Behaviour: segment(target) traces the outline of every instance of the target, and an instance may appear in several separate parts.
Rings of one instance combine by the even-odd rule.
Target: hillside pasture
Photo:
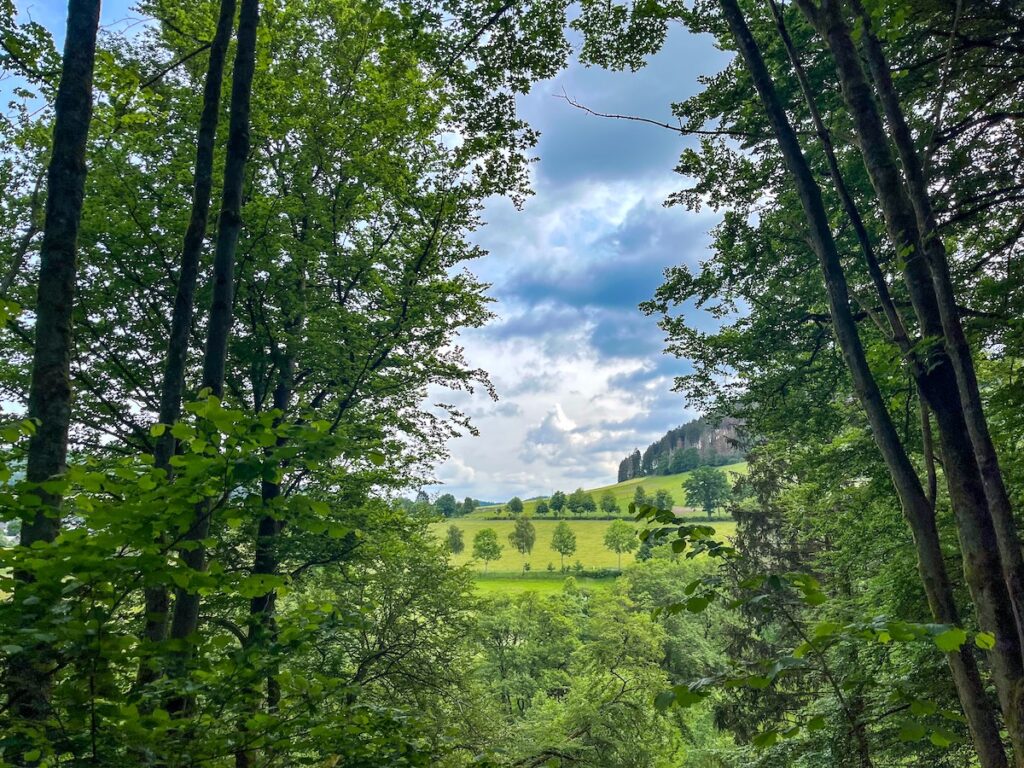
[[[628,516],[628,504],[632,502],[637,487],[642,486],[646,494],[651,497],[660,490],[667,490],[673,497],[678,513],[685,514],[702,515],[698,509],[686,508],[685,492],[682,487],[690,472],[671,475],[636,478],[620,483],[585,490],[593,496],[595,502],[599,504],[601,496],[609,490],[617,501],[623,517]],[[464,519],[492,519],[510,516],[503,505],[481,506]],[[735,475],[746,474],[747,466],[744,462],[717,467],[733,480]],[[538,499],[524,501],[524,512],[535,516]],[[605,517],[600,511],[582,517]],[[562,517],[568,519],[576,517],[564,510]],[[563,488],[567,495],[574,488]],[[534,519],[545,519],[549,516]]]
[[[485,520],[462,518],[433,524],[432,529],[436,536],[443,540],[449,525],[454,524],[463,531],[465,550],[451,559],[455,565],[472,564],[474,569],[484,574],[484,563],[474,560],[472,553],[474,536],[482,529],[489,528],[494,530],[503,549],[501,558],[490,563],[487,569],[487,575],[510,574],[521,574],[526,563],[530,565],[530,574],[548,574],[549,563],[557,571],[560,566],[560,555],[549,546],[558,520],[533,519],[536,530],[536,542],[532,552],[524,557],[509,543],[508,536],[513,530],[514,522],[504,520]],[[617,555],[604,547],[604,534],[611,521],[599,520],[568,520],[569,524],[576,536],[577,550],[572,556],[564,558],[566,566],[571,567],[578,560],[585,570],[612,569],[617,568]],[[735,522],[712,523],[719,535],[730,538],[735,532]],[[635,559],[635,552],[622,554],[623,567]]]

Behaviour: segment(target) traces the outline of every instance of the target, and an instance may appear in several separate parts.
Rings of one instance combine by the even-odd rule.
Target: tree
[[[550,498],[549,504],[556,517],[560,515],[562,511],[566,506],[567,502],[567,498],[565,493],[561,491],[555,491]]]
[[[243,227],[242,212],[246,165],[249,161],[251,110],[259,17],[259,0],[241,0],[229,112],[229,127],[212,273],[212,296],[207,325],[202,367],[201,388],[217,398],[223,397],[229,342],[233,321],[236,259],[240,235]],[[183,562],[193,571],[200,573],[207,571],[208,563],[205,543],[211,530],[212,511],[208,502],[199,502],[192,523],[186,526],[181,555]],[[171,640],[182,641],[194,634],[198,627],[201,598],[198,590],[180,587],[176,591],[169,632]],[[180,679],[186,675],[187,653],[175,659],[168,669],[173,679]],[[190,704],[183,696],[173,696],[167,703],[167,710],[178,715]],[[265,546],[272,543],[274,536],[262,536],[261,543]],[[270,527],[277,528],[277,518],[267,517]]]
[[[439,496],[434,503],[435,512],[447,518],[456,516],[459,510],[458,503],[455,498],[451,493],[446,493]]]
[[[203,246],[206,236],[212,190],[216,137],[220,114],[224,68],[233,28],[236,0],[221,0],[216,30],[211,44],[203,90],[203,104],[197,132],[193,179],[192,204],[188,226],[183,239],[160,392],[160,404],[157,418],[160,424],[171,425],[180,418],[184,391],[189,341],[194,322],[195,295]],[[169,587],[159,583],[146,590],[146,625],[143,633],[153,643],[166,638],[169,614]],[[155,465],[170,473],[172,469],[170,462],[178,444],[171,428],[158,438],[154,453]],[[154,677],[154,672],[143,666],[139,677],[144,683]]]
[[[682,486],[685,491],[687,503],[692,506],[699,505],[710,518],[714,511],[724,505],[730,497],[730,487],[725,472],[709,466],[702,466],[693,470]]]
[[[538,501],[535,509],[538,515],[546,515],[550,510],[548,502],[542,499]]]
[[[640,542],[635,527],[629,522],[622,520],[615,520],[607,528],[604,535],[604,544],[606,548],[616,553],[618,558],[618,569],[621,570],[621,556],[623,552],[631,552],[638,548]]]
[[[64,56],[57,90],[51,155],[47,175],[48,183],[38,281],[34,342],[28,403],[28,417],[39,421],[29,440],[26,474],[29,482],[47,483],[66,472],[72,393],[70,365],[72,354],[72,317],[77,269],[77,249],[86,178],[86,146],[93,109],[93,81],[100,0],[71,0],[68,9]],[[42,673],[42,664],[34,664],[23,651],[16,653],[7,682],[9,705],[17,715],[33,723],[46,717],[50,682]],[[38,493],[42,503],[21,526],[19,545],[28,548],[54,541],[60,529],[61,494],[42,486]],[[36,614],[37,608],[26,606],[26,618]],[[16,593],[15,600],[20,603],[25,597]]]
[[[462,503],[459,514],[463,516],[468,516],[476,509],[477,505],[476,501],[470,497],[467,496]]]
[[[660,489],[656,493],[652,502],[653,506],[662,511],[671,511],[674,504],[674,500],[670,492],[664,489]]]
[[[614,494],[610,491],[605,491],[600,498],[600,508],[602,512],[608,515],[617,515],[620,511],[619,506]]]
[[[481,529],[474,537],[473,546],[473,556],[477,559],[483,560],[485,564],[484,572],[486,573],[490,561],[493,561],[501,558],[503,549],[498,540],[496,532],[490,528]]]
[[[447,528],[446,541],[446,547],[451,554],[458,555],[464,551],[465,546],[463,532],[458,526],[452,524]]]
[[[648,504],[648,499],[644,489],[641,485],[637,485],[633,497],[633,503],[638,509]]]
[[[517,496],[513,496],[506,505],[507,510],[513,515],[519,515],[523,512],[524,506],[522,500]]]
[[[560,554],[560,567],[563,572],[565,570],[564,559],[567,556],[571,556],[575,553],[577,544],[576,540],[576,536],[567,522],[562,521],[555,527],[551,541],[551,548]]]
[[[578,516],[582,516],[589,511],[596,511],[596,505],[591,495],[581,488],[578,488],[570,494],[566,502],[566,505],[570,511]]]
[[[535,527],[528,517],[524,515],[520,515],[515,519],[513,531],[508,536],[509,541],[516,550],[520,553],[523,558],[525,564],[525,556],[531,553],[536,540],[536,532]]]

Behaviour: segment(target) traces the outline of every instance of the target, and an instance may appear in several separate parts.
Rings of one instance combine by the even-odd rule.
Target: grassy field
[[[536,542],[532,553],[523,558],[509,543],[508,536],[514,525],[512,521],[462,518],[449,522],[434,523],[432,529],[439,538],[443,538],[449,525],[453,523],[463,531],[465,550],[452,560],[459,565],[472,562],[473,537],[482,529],[489,528],[495,530],[503,550],[501,559],[491,562],[488,567],[487,574],[521,574],[524,562],[530,563],[531,573],[548,575],[547,567],[550,562],[557,570],[560,565],[560,555],[549,547],[557,521],[542,519],[533,519],[536,530]],[[586,520],[568,520],[577,540],[577,553],[565,559],[566,566],[572,566],[577,560],[588,570],[617,567],[617,555],[604,547],[603,534],[612,521]],[[735,529],[735,522],[712,523],[722,536],[731,536]],[[635,553],[626,553],[621,560],[623,565],[633,561]],[[485,565],[478,562],[473,567],[483,574]]]
[[[627,512],[628,505],[633,499],[636,487],[641,485],[647,495],[652,496],[659,490],[666,490],[671,493],[677,506],[686,506],[686,501],[682,485],[690,473],[672,475],[638,478],[620,483],[586,490],[593,495],[595,502],[598,502],[605,491],[611,491],[624,514]],[[508,516],[502,505],[480,507],[465,519],[484,519]],[[745,474],[747,467],[745,462],[718,467],[726,473]],[[538,500],[524,501],[524,512],[534,513]],[[567,494],[575,489],[566,487],[563,491]]]
[[[480,575],[475,578],[476,594],[483,596],[506,594],[519,594],[527,592],[535,592],[544,596],[561,593],[566,579],[560,575],[553,577],[530,574],[526,576],[514,575]],[[615,577],[599,579],[582,577],[575,580],[580,588],[596,592],[611,589],[615,582]]]

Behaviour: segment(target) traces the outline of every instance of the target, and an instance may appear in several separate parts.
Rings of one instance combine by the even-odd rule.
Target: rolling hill
[[[658,490],[666,490],[672,494],[676,506],[682,508],[686,506],[685,496],[682,485],[690,473],[686,472],[678,474],[635,478],[614,484],[585,490],[594,497],[595,502],[599,502],[601,496],[607,491],[611,492],[620,506],[623,516],[628,515],[628,505],[633,499],[637,486],[642,486],[647,496],[653,496]],[[464,519],[500,519],[509,516],[503,505],[480,506]],[[747,466],[744,461],[734,464],[718,467],[727,474],[745,474]],[[535,514],[538,499],[524,500],[524,512]],[[564,492],[568,493],[575,489],[565,487]],[[589,517],[603,516],[600,512]]]

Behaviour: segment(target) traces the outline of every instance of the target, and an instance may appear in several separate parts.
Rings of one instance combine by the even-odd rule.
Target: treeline
[[[617,555],[619,572],[622,567],[621,557],[623,553],[630,553],[638,549],[641,545],[634,525],[623,520],[615,520],[605,530],[603,538],[604,547]],[[568,523],[561,521],[553,530],[549,545],[550,550],[560,555],[560,572],[566,573],[571,570],[578,574],[584,571],[584,565],[578,559],[571,569],[565,565],[565,558],[577,553],[577,535]],[[523,557],[522,568],[524,573],[532,569],[525,558],[531,554],[537,542],[536,528],[528,516],[520,515],[515,518],[514,528],[507,536],[509,544]],[[491,561],[502,559],[504,549],[495,530],[491,528],[482,528],[474,535],[471,552],[473,558],[484,563],[485,574]],[[452,523],[446,530],[444,545],[448,552],[457,556],[465,550],[463,530]],[[651,557],[651,547],[644,549],[641,559]],[[552,562],[547,569],[553,572],[555,568]]]
[[[465,516],[470,514],[478,507],[489,502],[482,502],[467,496],[460,503],[452,493],[439,494],[432,502],[427,492],[419,491],[414,500],[402,497],[398,501],[399,506],[411,514],[422,516],[436,515],[448,518]]]
[[[647,447],[642,454],[638,448],[619,463],[617,483],[638,477],[675,474],[689,471],[699,466],[721,466],[742,460],[743,454],[739,447],[738,420],[729,418],[713,421],[701,417],[669,431],[661,438]]]

